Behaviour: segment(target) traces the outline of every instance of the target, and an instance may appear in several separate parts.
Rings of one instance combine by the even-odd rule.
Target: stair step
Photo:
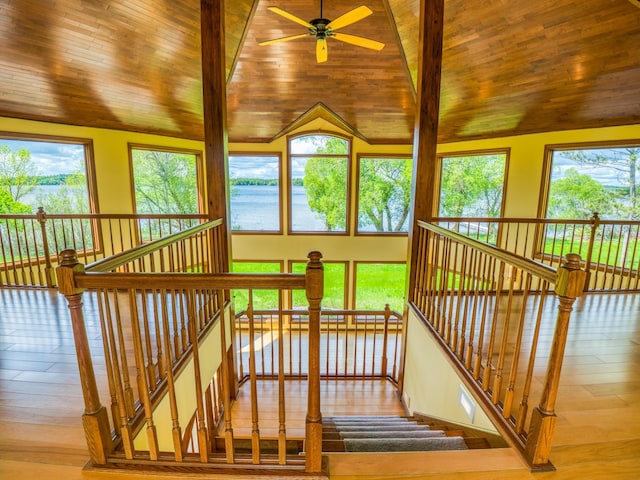
[[[389,416],[383,417],[363,416],[349,417],[323,417],[323,451],[328,452],[404,452],[427,451],[460,450],[490,448],[488,440],[484,438],[465,438],[465,434],[462,430],[426,424],[411,417]]]
[[[357,431],[349,432],[328,432],[323,434],[323,438],[329,440],[338,440],[346,438],[419,438],[442,437],[446,436],[444,431],[431,430],[419,431],[403,431],[394,430],[390,431],[384,431],[372,433],[373,432],[361,432]]]
[[[328,452],[337,452],[341,451],[350,452],[373,452],[426,451],[457,450],[464,450],[468,449],[467,445],[462,437],[433,437],[431,438],[377,438],[357,439],[329,440],[323,441],[323,451]]]

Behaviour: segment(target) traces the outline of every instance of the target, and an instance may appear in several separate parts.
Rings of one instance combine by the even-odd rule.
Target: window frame
[[[537,217],[542,219],[547,218],[550,189],[553,158],[554,152],[562,150],[580,150],[634,147],[640,147],[640,139],[629,139],[627,140],[618,140],[554,144],[545,144],[539,198],[538,202]]]
[[[87,190],[89,211],[80,215],[91,214],[97,214],[100,212],[97,188],[97,182],[95,168],[95,158],[92,138],[72,137],[53,135],[25,133],[16,132],[0,131],[0,141],[3,139],[21,141],[29,141],[34,142],[82,145],[84,150],[85,168],[85,173],[87,184]],[[46,212],[54,215],[56,212]]]
[[[130,180],[130,185],[132,212],[137,215],[153,215],[149,213],[142,213],[138,212],[137,207],[135,189],[135,182],[133,160],[133,150],[143,150],[156,152],[195,155],[196,184],[196,190],[198,211],[192,214],[196,215],[205,213],[205,208],[206,202],[204,184],[204,174],[203,155],[201,150],[175,147],[144,144],[132,143],[127,143]]]
[[[447,158],[466,157],[489,155],[505,155],[505,160],[502,187],[502,194],[500,208],[500,212],[498,216],[493,218],[503,218],[506,204],[510,157],[511,147],[505,147],[503,148],[482,149],[474,150],[437,153],[436,158],[434,198],[433,206],[434,204],[433,216],[436,218],[455,218],[453,217],[441,217],[439,214],[441,194],[442,194],[442,179],[443,159]],[[475,217],[460,217],[463,218],[477,218]],[[480,217],[483,218],[492,218],[490,217]]]
[[[400,159],[409,160],[413,163],[414,160],[412,154],[377,154],[358,153],[356,160],[356,177],[355,200],[355,236],[370,236],[393,237],[407,237],[411,228],[410,222],[413,208],[413,206],[410,202],[410,210],[407,219],[407,232],[376,232],[360,231],[359,224],[360,190],[360,175],[361,159]],[[410,186],[411,190],[414,187]]]
[[[287,164],[287,235],[315,235],[348,236],[351,234],[350,228],[351,224],[351,169],[353,149],[353,137],[334,132],[313,130],[299,133],[287,136],[286,146]],[[292,193],[292,158],[302,158],[315,156],[338,158],[345,158],[347,176],[346,180],[345,231],[339,231],[293,230]],[[348,143],[348,151],[345,155],[317,154],[291,154],[291,142],[296,139],[307,136],[325,136],[341,138]]]
[[[357,284],[358,274],[358,267],[361,265],[403,265],[405,268],[405,282],[403,298],[404,302],[403,309],[407,302],[406,293],[407,295],[407,280],[406,276],[411,266],[405,261],[368,261],[358,260],[353,262],[353,276],[351,288],[352,288],[351,310],[358,310],[357,304],[358,292]],[[389,303],[386,299],[384,304],[379,308],[384,311],[385,305]],[[401,314],[403,312],[397,312]]]
[[[278,161],[278,218],[279,230],[235,230],[231,227],[229,232],[233,235],[237,234],[244,235],[282,235],[284,231],[283,223],[283,202],[284,191],[283,180],[283,161],[281,152],[249,152],[243,151],[239,152],[230,152],[228,155],[229,159],[232,157],[276,157]],[[229,183],[229,200],[230,216],[231,214],[231,186]],[[229,222],[231,225],[231,215]]]

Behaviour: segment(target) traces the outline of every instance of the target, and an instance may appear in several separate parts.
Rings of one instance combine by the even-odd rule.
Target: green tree
[[[26,148],[20,148],[15,151],[5,144],[0,144],[0,187],[9,193],[14,201],[18,202],[35,188],[37,181],[37,166],[31,157],[31,153]]]
[[[504,175],[504,155],[477,155],[473,156],[443,158],[441,178],[440,209],[440,216],[459,217],[467,216],[488,217],[494,218],[500,216]]]
[[[370,227],[379,232],[388,231],[392,232],[406,231],[406,222],[410,209],[411,179],[411,161],[406,159],[363,159],[361,162],[359,184],[359,226],[364,230]],[[317,156],[310,156],[305,168],[304,184],[310,209],[321,216],[328,230],[346,230],[347,185],[348,181],[347,162],[348,142],[342,138],[324,135],[315,135],[305,138],[311,144]]]
[[[611,213],[616,207],[613,194],[607,191],[602,184],[586,174],[581,174],[576,168],[569,168],[566,172],[564,177],[551,182],[548,207],[548,214],[549,218],[583,219],[589,218],[594,211],[604,214]]]
[[[558,156],[572,160],[586,167],[607,167],[616,173],[617,179],[623,187],[623,193],[626,197],[626,202],[617,204],[616,208],[630,219],[640,219],[640,147],[635,147],[611,148],[561,151]],[[610,207],[605,210],[611,211]],[[600,214],[605,212],[601,209]],[[611,196],[611,201],[615,198]]]
[[[325,135],[311,135],[303,139],[311,145],[314,152],[306,162],[303,183],[306,192],[307,200],[310,209],[321,217],[325,224],[325,228],[329,231],[346,231],[347,180],[348,176],[347,167],[348,142],[340,137]],[[338,155],[335,157],[322,155]]]
[[[12,196],[11,193],[3,188],[0,188],[0,214],[27,214],[32,213],[31,207],[20,202],[15,201]]]
[[[371,224],[377,232],[392,232],[407,231],[406,222],[410,209],[411,182],[412,172],[410,159],[391,159],[363,158],[360,162],[359,193],[359,227],[364,230]]]
[[[346,230],[346,215],[347,163],[344,158],[320,157],[312,157],[307,162],[305,168],[304,184],[310,209],[320,215],[323,220],[328,231]]]
[[[138,213],[169,214],[192,214],[198,212],[196,167],[195,163],[196,155],[146,150],[132,150],[135,189],[136,207]]]

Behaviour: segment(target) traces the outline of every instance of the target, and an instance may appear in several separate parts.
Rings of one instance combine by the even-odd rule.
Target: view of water
[[[234,230],[244,229],[259,230],[278,230],[279,206],[278,198],[279,192],[279,186],[242,186],[232,186],[231,207],[231,223]],[[303,186],[292,186],[292,192],[293,216],[292,221],[294,230],[304,231],[324,230],[324,223],[308,207],[305,190]],[[35,211],[39,205],[38,198],[41,194],[54,193],[61,187],[55,185],[42,185],[37,187],[21,200],[32,207]]]
[[[279,186],[265,186],[239,185],[232,187],[231,204],[231,222],[233,230],[278,230],[279,206],[278,198]],[[324,230],[324,224],[308,207],[305,190],[303,186],[292,186],[293,230],[301,231]]]

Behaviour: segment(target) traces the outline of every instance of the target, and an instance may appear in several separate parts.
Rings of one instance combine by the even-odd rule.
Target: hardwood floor
[[[422,455],[406,455],[402,457],[402,471],[385,455],[361,457],[360,463],[378,468],[377,474],[349,475],[339,459],[332,463],[331,478],[401,478],[552,480],[587,479],[640,479],[640,295],[627,294],[603,296],[590,295],[578,301],[572,322],[557,406],[558,422],[551,459],[558,470],[554,472],[532,474],[524,469],[474,472],[441,473],[434,463],[430,473],[416,474],[417,468],[430,472]],[[68,480],[85,479],[194,478],[179,474],[164,477],[81,470],[88,457],[81,425],[82,400],[72,336],[64,299],[54,291],[40,290],[0,289],[0,478]],[[331,380],[323,383],[323,414],[336,415],[364,412],[401,413],[401,407],[389,383],[378,381],[353,381]],[[288,417],[294,422],[303,422],[306,403],[301,381],[288,382]],[[87,333],[94,353],[101,348],[100,333],[90,295],[86,295]],[[93,364],[104,390],[104,363],[96,353]],[[260,395],[266,398],[273,389],[269,382],[260,382]],[[277,411],[260,411],[261,418],[268,422],[277,417]],[[244,388],[234,411],[240,412],[248,393]],[[243,417],[240,413],[236,427],[243,428]],[[449,461],[449,472],[457,467]]]

